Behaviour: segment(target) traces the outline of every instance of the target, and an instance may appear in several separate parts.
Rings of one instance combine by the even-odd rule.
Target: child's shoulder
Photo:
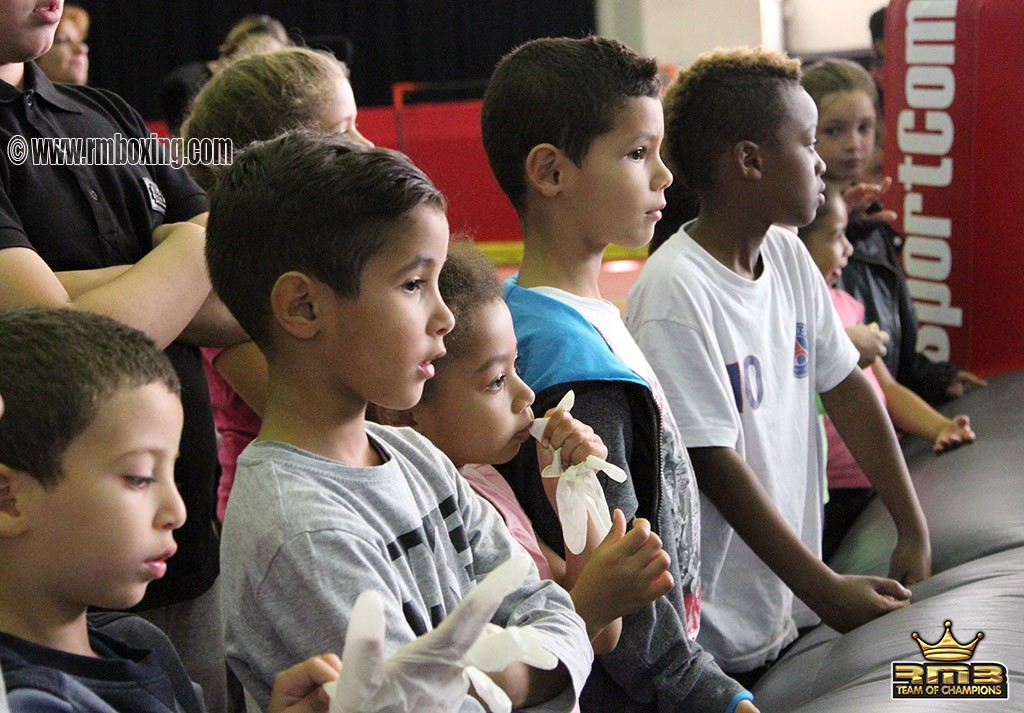
[[[410,427],[401,427],[387,426],[367,421],[366,426],[367,433],[386,456],[399,459],[402,465],[408,463],[425,475],[432,476],[442,474],[449,477],[454,468],[445,454],[428,439]]]

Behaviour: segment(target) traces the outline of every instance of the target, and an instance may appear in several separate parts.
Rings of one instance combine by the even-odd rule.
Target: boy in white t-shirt
[[[888,418],[857,365],[858,354],[840,326],[819,273],[794,234],[774,225],[803,225],[811,221],[822,198],[824,165],[814,148],[817,111],[799,83],[799,62],[764,50],[730,50],[704,55],[679,77],[666,96],[666,155],[675,170],[700,197],[700,213],[650,257],[629,297],[629,328],[661,380],[689,451],[701,490],[704,611],[700,641],[725,670],[750,686],[797,636],[798,629],[822,621],[843,632],[907,603],[910,593],[903,586],[927,577],[931,568],[928,532]],[[900,536],[891,560],[890,579],[836,575],[820,560],[822,483],[815,398],[817,392],[893,516]],[[795,605],[794,593],[814,611]]]
[[[755,712],[750,693],[726,676],[694,640],[700,621],[700,522],[696,483],[658,382],[624,325],[616,307],[603,299],[597,284],[604,252],[609,244],[636,249],[648,244],[665,203],[664,191],[673,178],[658,155],[664,126],[656,63],[613,40],[593,36],[583,39],[551,38],[528,42],[501,59],[492,76],[483,103],[482,134],[492,171],[517,210],[523,230],[524,253],[519,274],[505,282],[505,298],[513,318],[520,356],[518,366],[523,379],[536,394],[535,408],[539,414],[556,405],[570,388],[576,394],[572,415],[591,426],[608,448],[608,459],[628,474],[623,484],[599,475],[610,507],[621,509],[627,520],[648,518],[670,556],[674,588],[656,602],[624,617],[617,649],[598,656],[580,700],[582,710],[622,713],[680,711]],[[528,514],[539,538],[561,555],[564,536],[540,481],[534,449],[522,449],[510,463],[499,468]]]

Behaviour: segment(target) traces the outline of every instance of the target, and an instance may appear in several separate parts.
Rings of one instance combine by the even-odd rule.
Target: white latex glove
[[[500,671],[516,660],[542,668],[555,668],[558,659],[543,649],[543,633],[531,627],[510,627],[505,629],[488,623],[505,597],[519,587],[532,566],[530,556],[521,552],[496,568],[476,586],[438,627],[401,648],[385,662],[383,656],[385,624],[381,595],[375,591],[363,592],[356,601],[346,636],[342,670],[338,680],[324,687],[331,698],[330,713],[450,713],[460,708],[472,682],[478,694],[494,713],[509,713],[512,705],[506,694],[482,671]]]
[[[587,514],[592,520],[603,538],[611,529],[611,518],[605,495],[596,476],[597,471],[603,471],[612,479],[618,482],[624,482],[627,476],[621,468],[595,456],[588,456],[584,461],[563,470],[560,455],[560,449],[553,449],[552,462],[540,473],[544,478],[560,478],[556,490],[556,504],[566,546],[574,555],[582,552],[586,544],[587,534]],[[529,432],[540,442],[549,419],[540,418],[535,420]],[[569,412],[574,404],[574,392],[569,390],[555,408]]]

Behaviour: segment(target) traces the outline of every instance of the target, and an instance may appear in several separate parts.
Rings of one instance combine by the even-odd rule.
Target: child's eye
[[[633,160],[638,161],[642,160],[646,157],[647,153],[647,149],[642,147],[633,150],[629,153],[629,157]]]
[[[122,478],[125,483],[131,488],[140,490],[145,488],[155,482],[155,478],[149,476],[133,475],[123,475]]]
[[[486,388],[490,391],[499,391],[503,389],[506,383],[507,375],[503,373],[489,383]]]
[[[416,278],[403,283],[402,288],[405,291],[411,293],[419,291],[423,287],[424,281],[422,278]]]

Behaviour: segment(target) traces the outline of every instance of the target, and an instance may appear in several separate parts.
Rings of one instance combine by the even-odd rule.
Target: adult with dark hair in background
[[[885,38],[884,34],[886,18],[887,6],[883,6],[872,14],[869,19],[869,30],[871,35],[872,47],[871,74],[878,88],[879,98],[879,107],[882,103],[882,95],[884,71],[885,49]]]
[[[197,61],[178,66],[165,76],[160,93],[160,103],[164,118],[173,136],[179,136],[181,126],[188,114],[192,100],[220,67],[230,60],[286,47],[293,44],[281,22],[272,17],[262,14],[252,14],[244,17],[231,28],[218,48],[218,58],[210,61]]]

